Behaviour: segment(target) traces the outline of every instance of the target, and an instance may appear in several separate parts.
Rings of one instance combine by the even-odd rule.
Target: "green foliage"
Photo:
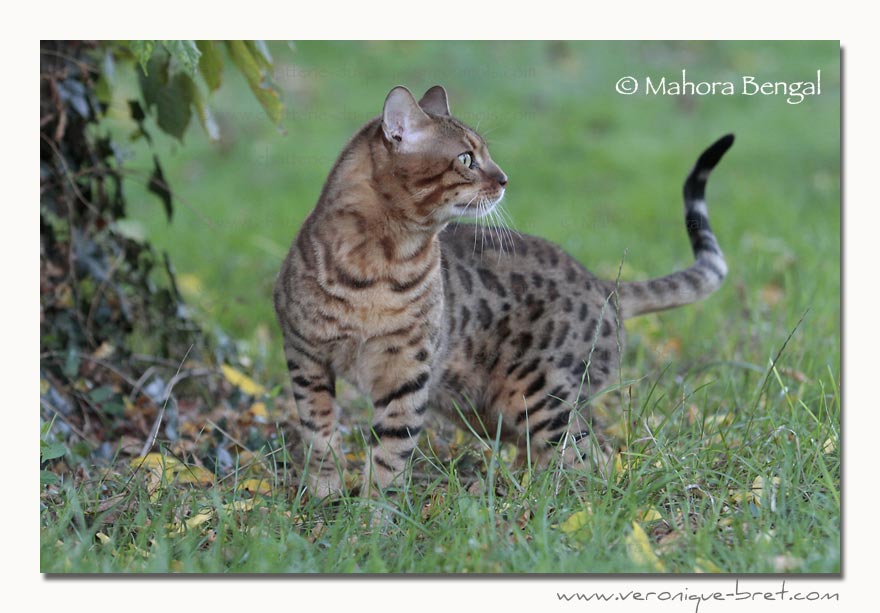
[[[221,323],[250,354],[257,381],[275,392],[252,398],[206,378],[174,392],[157,446],[166,456],[215,475],[208,485],[184,481],[182,469],[154,488],[150,473],[129,468],[156,416],[156,403],[141,392],[127,405],[132,386],[116,377],[98,377],[96,345],[79,345],[40,361],[53,378],[43,396],[79,428],[86,421],[107,429],[109,454],[85,453],[58,420],[46,445],[66,440],[67,452],[41,464],[41,519],[41,569],[45,572],[626,572],[657,570],[650,555],[638,555],[636,523],[647,537],[647,548],[667,572],[839,573],[841,549],[839,142],[839,60],[835,43],[374,43],[300,43],[294,56],[282,45],[271,48],[279,67],[297,64],[296,86],[310,93],[297,101],[296,139],[283,139],[263,117],[238,120],[223,147],[191,137],[185,147],[153,126],[156,112],[116,127],[115,144],[143,123],[157,152],[173,149],[158,183],[175,182],[190,201],[210,203],[210,228],[196,207],[178,207],[171,226],[165,208],[135,209],[151,240],[173,256],[186,306],[176,300],[163,258],[154,256],[152,277],[170,305]],[[692,260],[680,215],[680,182],[699,150],[723,132],[735,131],[739,141],[709,181],[709,212],[732,269],[724,287],[705,303],[630,321],[623,377],[640,379],[609,399],[622,452],[616,475],[607,482],[586,470],[520,473],[493,440],[427,429],[408,490],[377,502],[350,498],[324,505],[298,490],[299,451],[289,438],[288,392],[276,393],[286,374],[271,310],[271,284],[293,234],[312,207],[335,157],[354,130],[379,111],[388,88],[402,81],[418,93],[439,81],[449,88],[453,113],[488,136],[493,156],[512,178],[505,202],[517,230],[551,238],[603,276],[614,276],[625,252],[625,278],[662,275]],[[637,68],[650,74],[674,74],[684,64],[701,67],[699,77],[718,78],[755,71],[771,79],[787,79],[823,68],[823,96],[796,107],[771,97],[622,98],[613,93],[614,81]],[[226,128],[223,111],[253,105],[251,86],[237,88],[228,45],[201,41],[197,84],[209,92],[219,126]],[[346,451],[356,457],[364,450],[360,434],[371,422],[367,404],[339,392],[346,409]],[[168,382],[185,353],[177,344],[173,364],[141,363],[124,372],[134,380],[153,367],[145,383]],[[132,209],[156,169],[149,153],[138,168],[142,176],[128,183]],[[69,117],[92,105],[82,87],[62,85]],[[77,288],[78,295],[99,298],[95,316],[116,313],[95,279]],[[75,233],[60,214],[40,217],[62,245]],[[210,352],[197,352],[183,372],[218,363]],[[235,485],[264,479],[271,487],[259,496]],[[148,339],[179,323],[150,318]],[[106,180],[108,207],[115,200],[110,178]],[[72,466],[85,470],[86,478],[72,480]],[[771,365],[805,311],[807,316]],[[258,50],[249,49],[252,65],[259,69]],[[77,408],[67,415],[61,393]]]
[[[129,41],[128,46],[142,69],[138,75],[145,109],[156,114],[159,128],[181,141],[193,114],[197,116],[202,127],[212,142],[220,138],[219,129],[205,97],[197,83],[197,76],[201,76],[209,92],[214,92],[221,86],[224,61],[219,42],[214,41]],[[266,45],[260,41],[229,41],[225,45],[234,64],[242,73],[269,119],[280,128],[284,108],[279,92],[271,83],[272,60]]]
[[[236,347],[223,336],[206,333],[180,298],[169,257],[158,253],[127,224],[126,187],[141,185],[160,199],[167,222],[172,220],[175,202],[155,146],[157,131],[181,141],[195,114],[211,139],[219,138],[218,127],[194,78],[204,70],[209,89],[216,90],[223,64],[214,43],[204,43],[206,61],[194,41],[132,41],[128,44],[42,41],[41,46],[41,151],[40,163],[41,283],[40,340],[41,414],[44,424],[56,424],[52,437],[46,428],[41,434],[41,485],[58,485],[60,476],[107,461],[108,441],[137,436],[143,441],[152,436],[143,412],[169,409],[172,415],[162,432],[175,439],[176,399],[165,397],[167,382],[178,374],[184,359],[200,360],[202,378],[217,364],[235,360]],[[128,142],[146,142],[152,169],[141,176],[123,163],[130,155]],[[128,139],[111,136],[107,116],[119,112],[119,99],[123,97],[129,121],[137,127]],[[197,389],[202,402],[223,391],[210,379]],[[142,101],[129,97],[125,86],[133,81],[139,84]]]
[[[129,48],[134,54],[144,73],[148,73],[148,63],[156,47],[156,41],[138,40],[129,41]]]
[[[270,83],[271,58],[264,46],[251,41],[228,41],[227,48],[232,60],[245,77],[252,92],[259,101],[271,121],[277,125],[279,125],[283,116],[283,108],[278,91]]]
[[[212,41],[201,40],[203,41],[195,41],[201,53],[199,60],[199,69],[210,91],[216,91],[220,86],[222,82],[223,60],[222,56],[219,50],[219,43]]]
[[[172,59],[180,66],[182,70],[194,78],[200,62],[201,51],[195,41],[185,40],[158,41],[134,40],[128,43],[130,49],[134,54],[144,73],[148,74],[152,69],[149,64],[158,48],[164,48]]]

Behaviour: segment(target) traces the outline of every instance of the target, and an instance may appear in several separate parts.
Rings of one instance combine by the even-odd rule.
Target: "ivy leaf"
[[[59,483],[60,481],[59,477],[55,474],[50,471],[40,470],[40,485],[53,485]]]
[[[283,115],[283,105],[280,99],[279,92],[270,83],[266,69],[261,68],[265,63],[265,58],[258,53],[259,61],[253,54],[250,47],[243,41],[227,41],[227,48],[234,63],[246,79],[251,90],[273,123],[279,126]]]
[[[89,397],[93,402],[100,403],[110,399],[114,395],[114,391],[111,387],[107,386],[101,386],[88,393]]]
[[[147,112],[155,107],[158,125],[162,130],[181,141],[191,118],[192,90],[192,80],[187,74],[179,72],[171,76],[169,55],[164,50],[153,54],[148,64],[150,73],[138,76],[142,94]]]
[[[258,41],[245,41],[245,43],[254,58],[260,67],[265,70],[272,70],[272,58],[265,41],[260,40]]]
[[[211,92],[216,91],[220,86],[222,81],[223,59],[217,44],[213,41],[204,40],[195,42],[201,54],[198,65],[201,73],[208,87]]]
[[[190,77],[195,77],[199,62],[201,52],[197,46],[195,41],[189,40],[174,40],[170,41],[163,41],[163,45],[171,56]]]
[[[40,450],[41,462],[44,462],[62,457],[66,453],[67,449],[65,445],[61,443],[49,443],[45,441],[41,441]]]
[[[149,59],[143,74],[139,74],[139,82],[144,102],[148,110],[153,106],[158,104],[160,90],[167,85],[168,81],[169,55],[163,51],[152,55]]]
[[[179,72],[171,80],[168,85],[158,90],[157,111],[157,123],[162,130],[181,141],[191,118],[192,90],[190,85],[192,81],[188,75]]]
[[[152,56],[156,46],[157,41],[147,40],[133,40],[128,43],[130,49],[134,54],[141,67],[144,74],[148,74],[148,64]]]
[[[147,186],[149,191],[159,197],[162,202],[169,222],[172,220],[173,211],[172,202],[172,194],[165,179],[158,157],[154,154],[154,169]]]
[[[190,89],[189,96],[196,111],[200,123],[211,141],[218,141],[220,138],[219,128],[214,117],[201,92],[196,84],[192,79],[188,79],[187,85]]]

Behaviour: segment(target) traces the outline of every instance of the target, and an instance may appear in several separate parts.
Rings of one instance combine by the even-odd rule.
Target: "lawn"
[[[172,459],[173,440],[162,440],[164,456],[142,467],[136,479],[117,469],[96,483],[66,479],[41,510],[41,563],[43,572],[220,572],[621,573],[638,572],[835,573],[840,571],[840,47],[835,41],[804,43],[305,42],[273,45],[275,80],[285,97],[284,135],[264,117],[240,76],[229,70],[212,104],[225,140],[212,145],[194,121],[182,143],[161,137],[156,145],[175,195],[174,219],[169,223],[159,202],[134,180],[129,186],[129,232],[147,237],[171,257],[181,290],[201,322],[231,337],[246,357],[247,374],[270,391],[257,394],[261,447],[244,440],[226,469],[219,464],[207,477]],[[505,204],[515,230],[552,239],[600,276],[640,279],[668,274],[692,261],[682,219],[681,184],[699,152],[724,133],[734,132],[738,140],[708,182],[709,215],[731,271],[722,289],[703,303],[630,321],[622,387],[604,401],[622,451],[609,480],[574,470],[537,473],[512,472],[509,451],[487,434],[433,427],[423,441],[408,491],[377,502],[348,497],[328,505],[310,499],[294,486],[284,410],[289,390],[270,296],[276,273],[295,232],[315,202],[335,157],[356,128],[380,112],[385,95],[393,85],[404,84],[418,94],[437,82],[447,87],[452,113],[485,135],[494,158],[510,178]],[[680,80],[684,68],[690,81],[733,81],[737,95],[621,95],[614,91],[620,77]],[[738,95],[743,74],[774,82],[812,81],[821,69],[822,94],[791,105],[783,95]],[[348,445],[353,459],[362,454],[357,435],[369,420],[368,406],[351,394]],[[132,145],[130,167],[148,172],[150,159],[141,145]]]

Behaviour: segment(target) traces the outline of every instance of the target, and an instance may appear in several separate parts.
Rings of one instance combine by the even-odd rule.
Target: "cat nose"
[[[501,187],[505,187],[506,186],[508,182],[508,178],[504,173],[499,171],[495,178]]]

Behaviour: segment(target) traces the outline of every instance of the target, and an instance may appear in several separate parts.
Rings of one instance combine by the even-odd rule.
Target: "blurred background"
[[[593,272],[613,279],[622,263],[624,280],[659,276],[689,265],[693,259],[683,226],[681,184],[699,153],[721,135],[734,131],[738,140],[708,182],[709,217],[729,262],[730,276],[721,291],[703,304],[632,321],[633,353],[658,359],[751,361],[765,367],[805,312],[810,311],[788,350],[789,365],[808,376],[840,373],[840,61],[838,42],[326,42],[270,43],[274,82],[284,97],[283,131],[268,120],[238,71],[225,71],[223,85],[210,101],[222,138],[213,144],[194,121],[180,143],[154,129],[155,144],[177,204],[170,224],[160,202],[136,180],[126,185],[129,205],[126,232],[147,238],[170,255],[182,294],[204,322],[224,329],[263,376],[283,381],[284,363],[271,297],[275,275],[298,228],[315,203],[332,162],[358,127],[380,113],[386,93],[397,84],[407,85],[418,96],[435,83],[447,87],[452,114],[484,134],[494,158],[511,178],[504,204],[516,230],[555,240]],[[782,95],[740,96],[742,76],[753,75],[757,81],[813,81],[821,69],[821,94],[790,105]],[[683,68],[690,82],[733,81],[737,95],[644,95],[645,78],[680,82]],[[114,94],[118,131],[131,130],[125,99],[138,96],[134,80]],[[131,144],[129,166],[150,174],[152,156],[143,142]],[[624,76],[635,76],[642,89],[629,97],[615,92],[615,83]]]

